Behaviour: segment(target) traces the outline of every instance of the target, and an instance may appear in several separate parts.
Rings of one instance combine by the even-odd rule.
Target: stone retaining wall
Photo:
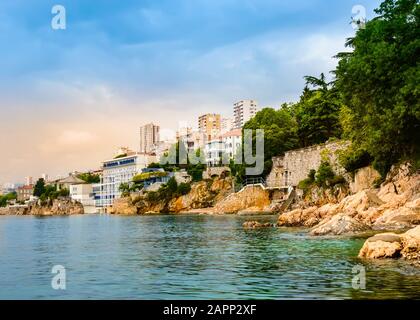
[[[269,187],[289,186],[297,186],[300,181],[306,178],[311,169],[317,170],[323,158],[327,158],[333,167],[334,171],[338,174],[344,174],[345,170],[338,164],[336,151],[348,148],[349,142],[346,141],[337,141],[289,151],[282,157],[274,157],[272,170],[267,178],[267,183]]]

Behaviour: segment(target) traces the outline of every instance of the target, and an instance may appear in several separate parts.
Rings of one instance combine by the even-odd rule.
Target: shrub
[[[187,169],[187,173],[192,177],[192,181],[197,182],[202,180],[203,170],[204,169],[194,167],[188,170]]]
[[[345,178],[341,175],[337,175],[339,176],[334,176],[333,178],[328,181],[328,185],[331,186],[337,185],[340,184],[345,184],[346,182]]]
[[[316,177],[315,181],[318,186],[323,187],[330,185],[328,184],[329,180],[332,180],[335,176],[335,174],[331,166],[328,162],[322,162],[319,167],[315,177]]]
[[[366,150],[357,148],[351,146],[340,153],[338,158],[340,163],[342,167],[344,167],[347,172],[353,173],[358,169],[367,166],[372,163],[373,158],[371,156]]]
[[[189,193],[191,190],[191,185],[188,183],[180,183],[177,188],[177,193],[181,195],[185,195]]]
[[[314,184],[315,180],[316,170],[312,169],[311,169],[309,173],[307,178],[299,182],[298,187],[299,189],[306,190],[308,189]]]

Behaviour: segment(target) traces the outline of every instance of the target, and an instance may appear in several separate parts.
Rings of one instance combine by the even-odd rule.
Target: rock
[[[277,225],[279,226],[300,227],[298,226],[313,227],[326,217],[335,214],[336,212],[337,205],[331,204],[327,204],[319,208],[314,206],[304,209],[296,209],[285,213],[280,215],[278,221]]]
[[[274,227],[274,224],[270,223],[260,223],[256,221],[248,221],[243,223],[243,228],[248,229],[254,229],[265,228],[269,228]]]
[[[352,193],[356,193],[366,189],[372,188],[375,181],[380,178],[380,174],[371,166],[367,166],[356,171],[354,175],[354,178],[352,183],[350,183],[350,189]]]
[[[176,198],[169,202],[168,207],[168,211],[177,213],[179,212],[188,210],[208,207],[212,205],[215,196],[215,192],[221,192],[222,189],[219,190],[213,187],[213,184],[216,183],[221,187],[225,185],[216,178],[214,181],[210,182],[206,181],[202,181],[192,184],[190,192],[186,195]],[[212,187],[214,191],[211,191]]]
[[[404,258],[410,260],[420,260],[420,225],[402,234],[386,233],[376,235],[367,239],[359,253],[359,257],[371,259],[390,258]]]
[[[45,205],[41,205],[37,204],[30,207],[29,214],[34,215],[48,216],[55,215],[71,215],[84,214],[84,209],[82,204],[67,197],[62,197],[52,201],[52,204]]]
[[[242,210],[245,210],[252,207],[257,212],[261,212],[270,205],[269,193],[265,190],[259,186],[249,186],[236,193],[232,193],[228,196],[216,204],[213,211],[217,214],[232,213],[236,213]]]
[[[362,223],[351,217],[347,215],[343,214],[338,214],[330,218],[327,218],[313,229],[312,228],[311,235],[326,235],[330,234],[335,235],[339,235],[358,232],[366,231],[370,229],[366,224]]]
[[[122,197],[124,198],[115,199],[112,207],[108,209],[108,213],[112,214],[125,215],[136,215],[137,213],[137,209],[136,205],[133,204],[131,197]]]
[[[377,241],[366,242],[359,253],[359,257],[363,257],[372,259],[387,258],[395,258],[399,257],[402,246],[400,242],[391,242],[379,240]]]
[[[14,206],[10,207],[0,207],[0,215],[25,215],[30,214],[29,211],[29,207],[27,206]]]
[[[354,211],[361,212],[366,210],[372,207],[378,207],[385,202],[379,198],[374,191],[370,190],[364,190],[352,195],[348,196],[341,201],[338,209],[342,212]]]
[[[374,226],[378,228],[406,229],[420,224],[420,207],[412,207],[410,202],[404,206],[399,208],[385,210],[374,222]]]

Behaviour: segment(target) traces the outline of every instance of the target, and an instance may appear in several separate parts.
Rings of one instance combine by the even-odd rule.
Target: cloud
[[[76,146],[95,143],[96,139],[95,135],[89,132],[79,131],[74,131],[69,130],[62,132],[57,138],[57,143],[65,147],[67,146],[71,146],[78,145]]]

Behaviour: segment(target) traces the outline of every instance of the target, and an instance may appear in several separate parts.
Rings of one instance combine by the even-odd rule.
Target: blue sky
[[[160,123],[163,128],[175,129],[179,121],[187,121],[194,125],[199,114],[206,112],[218,112],[228,116],[232,113],[232,103],[239,99],[250,98],[258,100],[260,105],[277,107],[283,102],[297,101],[304,83],[303,76],[308,74],[315,75],[332,70],[336,63],[332,56],[343,48],[345,38],[354,35],[350,22],[352,6],[360,4],[366,7],[368,19],[373,17],[373,10],[381,1],[315,0],[276,1],[272,0],[156,0],[152,1],[72,0],[63,1],[31,0],[2,0],[0,6],[0,147],[6,153],[1,160],[0,181],[21,180],[28,175],[36,176],[42,173],[56,174],[96,167],[120,145],[128,145],[136,149],[138,142],[138,126],[149,121]],[[67,29],[54,31],[50,25],[52,17],[51,9],[56,3],[66,7]]]

